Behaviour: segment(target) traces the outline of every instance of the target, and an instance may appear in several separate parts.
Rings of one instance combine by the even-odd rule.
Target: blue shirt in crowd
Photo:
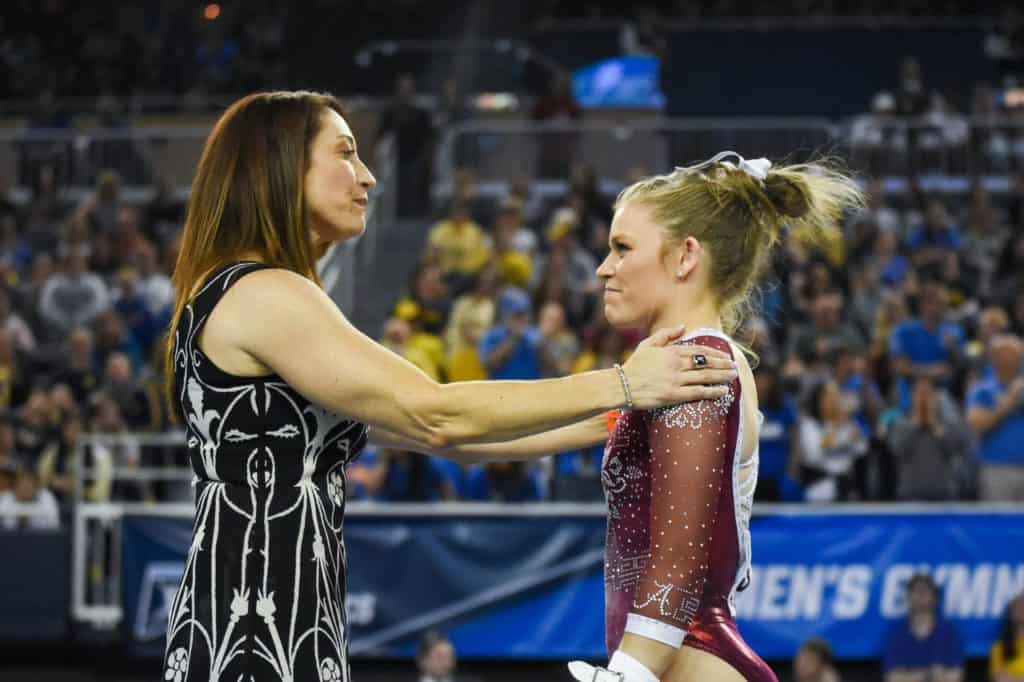
[[[980,439],[979,456],[981,461],[988,464],[1024,464],[1024,407],[1015,410]],[[994,409],[1009,387],[1002,384],[994,375],[972,385],[968,392],[967,401],[968,410],[973,408]]]
[[[760,429],[759,446],[759,463],[758,474],[759,478],[781,480],[786,471],[790,453],[791,438],[798,419],[797,404],[790,398],[786,398],[780,408],[761,407],[764,419]]]
[[[465,498],[469,500],[486,501],[521,502],[533,502],[542,500],[543,494],[542,487],[538,473],[532,469],[528,469],[522,478],[502,480],[500,489],[495,488],[495,483],[488,477],[486,468],[482,465],[475,465],[466,472],[465,481]]]
[[[899,323],[890,334],[889,343],[890,353],[893,357],[906,356],[914,365],[927,365],[951,361],[952,359],[943,341],[948,333],[955,337],[957,347],[962,348],[965,342],[964,331],[960,325],[952,322],[942,322],[933,330],[929,330],[919,319],[912,319]],[[909,410],[911,387],[906,378],[901,377],[897,384],[899,405],[904,411]]]
[[[958,250],[961,245],[961,236],[958,228],[954,227],[945,228],[939,231],[929,231],[922,224],[912,230],[907,240],[907,245],[911,250],[929,247],[936,247],[954,250]]]
[[[918,639],[911,630],[909,620],[905,618],[894,625],[890,630],[886,640],[883,658],[883,671],[887,672],[897,669],[917,669],[928,668],[934,665],[956,668],[963,665],[964,653],[960,635],[952,623],[940,618],[929,636],[923,639]]]
[[[536,328],[530,327],[524,334],[517,347],[501,366],[490,372],[489,377],[495,380],[532,380],[541,378],[540,335]],[[482,362],[486,362],[486,357],[507,338],[509,331],[507,327],[500,325],[488,331],[482,338],[479,345],[479,355]]]

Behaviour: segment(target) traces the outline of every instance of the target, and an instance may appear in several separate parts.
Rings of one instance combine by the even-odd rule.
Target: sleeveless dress
[[[732,665],[748,682],[778,682],[773,672],[742,639],[735,622],[734,596],[749,583],[751,560],[749,523],[757,477],[758,453],[756,447],[748,458],[743,459],[743,402],[738,378],[723,397],[649,411],[629,411],[618,419],[607,444],[602,469],[602,482],[609,508],[605,564],[606,615],[606,643],[610,654],[617,649],[626,631],[675,647],[687,646],[703,650]],[[704,329],[692,331],[682,342],[714,348],[732,355],[731,341],[718,330]]]
[[[345,551],[342,535],[346,485],[344,468],[365,445],[368,427],[306,400],[277,375],[244,378],[221,371],[199,348],[197,339],[209,315],[229,287],[245,275],[270,266],[243,261],[216,271],[186,308],[174,333],[175,386],[186,424],[187,445],[196,491],[196,508],[193,535],[181,583],[170,608],[164,669],[164,682],[221,680],[225,682],[347,682],[350,678],[347,656],[347,623],[345,611]]]

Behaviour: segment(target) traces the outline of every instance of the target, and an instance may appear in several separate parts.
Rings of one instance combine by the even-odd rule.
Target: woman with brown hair
[[[469,382],[441,385],[352,327],[319,285],[315,263],[332,242],[352,238],[364,231],[368,192],[376,182],[357,154],[356,142],[336,98],[304,91],[249,95],[232,105],[217,122],[207,141],[194,178],[174,279],[176,303],[167,341],[167,392],[173,409],[186,426],[189,457],[195,473],[196,511],[193,537],[181,585],[170,607],[164,680],[248,680],[348,681],[343,525],[345,468],[365,444],[368,425],[379,428],[374,441],[418,451],[444,451],[453,457],[468,457],[480,443],[526,436],[625,406],[645,409],[692,400],[721,398],[736,375],[734,364],[717,350],[668,345],[682,330],[667,330],[652,337],[622,367],[540,382]]]

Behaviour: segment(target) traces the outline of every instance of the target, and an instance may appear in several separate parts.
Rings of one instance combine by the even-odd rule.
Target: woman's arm
[[[505,442],[473,443],[432,450],[415,448],[415,444],[394,433],[375,428],[371,434],[371,441],[386,447],[398,447],[447,458],[465,464],[495,461],[512,461],[533,459],[556,453],[585,448],[605,442],[608,437],[606,416],[601,414],[567,426]]]
[[[438,384],[405,360],[369,339],[348,322],[328,296],[311,281],[284,269],[266,269],[247,275],[226,293],[221,304],[233,299],[229,342],[280,374],[290,386],[314,403],[393,432],[429,450],[441,450],[466,443],[507,440],[557,428],[624,404],[623,390],[616,370],[603,370],[557,379],[533,382],[508,381]],[[721,384],[736,377],[731,362],[712,349],[657,348],[681,333],[677,330],[655,334],[632,355],[626,367],[635,407],[643,410],[655,405],[719,396],[726,390]],[[691,372],[693,352],[704,352],[713,368]]]

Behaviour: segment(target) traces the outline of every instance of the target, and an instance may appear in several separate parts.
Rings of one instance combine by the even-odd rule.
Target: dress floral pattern
[[[278,376],[238,377],[220,370],[199,348],[197,339],[205,321],[226,290],[243,276],[268,265],[238,262],[216,272],[186,308],[174,336],[174,373],[186,424],[188,450],[197,492],[193,536],[183,578],[170,610],[164,668],[164,682],[225,681],[349,682],[347,655],[348,630],[344,608],[345,584],[345,550],[342,539],[345,486],[344,466],[356,457],[366,443],[367,427],[306,400]]]

